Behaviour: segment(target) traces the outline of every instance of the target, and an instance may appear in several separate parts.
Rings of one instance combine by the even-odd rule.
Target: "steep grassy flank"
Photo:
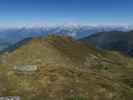
[[[118,53],[114,52],[104,51],[98,50],[85,44],[80,43],[76,42],[70,37],[56,36],[50,36],[47,38],[35,38],[18,48],[14,51],[9,53],[5,53],[5,54],[1,56],[0,79],[0,96],[20,96],[24,100],[132,100],[133,96],[133,83],[132,78],[133,74],[133,60],[129,58],[125,57]],[[35,71],[31,72],[27,72],[14,70],[14,66],[20,66],[23,65],[35,65],[39,68]]]
[[[98,48],[100,48],[108,50],[113,50],[121,52],[130,56],[133,56],[133,31],[126,32],[118,31],[112,31],[110,32],[101,32],[94,34],[91,35],[87,37],[80,39],[79,41],[85,42],[90,44]]]

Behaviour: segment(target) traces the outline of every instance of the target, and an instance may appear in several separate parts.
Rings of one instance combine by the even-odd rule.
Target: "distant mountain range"
[[[133,28],[130,24],[130,26],[97,26],[81,25],[56,25],[54,26],[48,26],[40,27],[36,28],[38,27],[29,28],[23,27],[25,28],[14,28],[4,29],[0,29],[0,51],[10,46],[11,45],[15,44],[20,41],[26,38],[37,37],[45,37],[52,34],[60,35],[64,35],[71,36],[76,39],[78,39],[89,36],[95,33],[100,32],[104,32],[117,31],[121,31],[123,32],[128,31],[133,29]]]
[[[133,56],[133,31],[126,32],[118,31],[113,31],[109,32],[100,32],[84,38],[80,39],[80,41],[88,43],[98,48],[106,49],[110,50],[114,50],[119,51],[125,54],[127,54],[131,56]]]
[[[4,48],[5,48],[10,45],[14,44],[26,38],[33,37],[47,36],[48,34],[52,35],[50,34],[63,35],[68,35],[73,37],[77,39],[85,37],[94,33],[106,31],[106,32],[111,31],[128,31],[132,29],[133,29],[133,28],[131,25],[130,27],[124,26],[97,26],[81,25],[61,25],[63,26],[58,25],[56,26],[48,26],[36,28],[14,28],[4,29],[0,29],[0,42],[3,42],[1,43],[0,44],[0,51]]]

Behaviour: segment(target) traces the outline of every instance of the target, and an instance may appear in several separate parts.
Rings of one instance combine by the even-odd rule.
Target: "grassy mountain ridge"
[[[95,47],[109,50],[114,50],[119,51],[125,54],[129,54],[127,55],[132,56],[133,54],[133,47],[132,49],[133,45],[133,40],[132,42],[133,38],[133,31],[126,32],[116,31],[112,31],[110,32],[100,32],[84,38],[80,39],[80,41],[88,43],[95,46]]]
[[[0,60],[1,58],[0,77],[0,88],[1,86],[0,95],[3,96],[11,95],[16,96],[20,96],[24,100],[132,100],[133,96],[133,91],[132,87],[133,87],[132,77],[133,67],[132,68],[133,63],[132,59],[124,56],[117,52],[103,51],[96,49],[90,46],[76,41],[69,37],[61,36],[50,36],[46,38],[39,37],[41,38],[34,38],[25,44],[16,49],[11,52],[1,55]],[[32,67],[32,65],[37,66],[37,70],[33,71],[22,71],[14,69],[15,66],[22,67],[28,66]]]

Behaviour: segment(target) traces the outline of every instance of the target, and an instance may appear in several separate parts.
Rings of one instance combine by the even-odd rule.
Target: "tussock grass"
[[[50,36],[47,38],[34,38],[26,44],[7,54],[1,55],[0,60],[1,58],[0,67],[0,96],[20,96],[24,100],[132,100],[133,96],[133,87],[132,89],[133,84],[132,80],[133,72],[133,60],[118,53],[114,52],[98,50],[88,45],[77,42],[70,37],[60,36]],[[21,65],[38,65],[38,70],[34,72],[18,72],[15,70],[13,70],[14,66]]]

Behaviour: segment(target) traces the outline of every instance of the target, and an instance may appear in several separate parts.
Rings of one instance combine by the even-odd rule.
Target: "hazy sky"
[[[10,26],[29,25],[33,25],[52,24],[61,24],[66,23],[93,24],[91,25],[100,24],[108,24],[106,25],[113,24],[133,24],[133,0],[0,0],[0,26]]]

